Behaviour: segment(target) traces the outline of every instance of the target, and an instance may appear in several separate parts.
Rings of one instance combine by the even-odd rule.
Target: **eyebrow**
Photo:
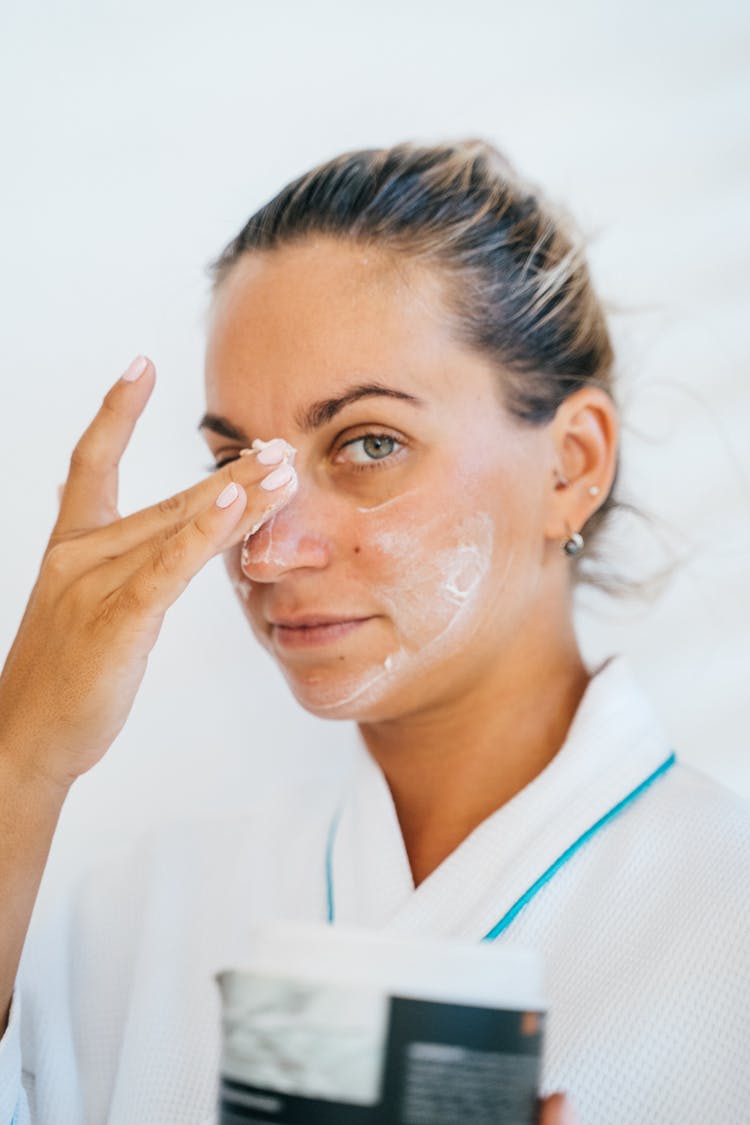
[[[339,396],[317,401],[295,415],[295,422],[302,433],[310,433],[330,421],[347,406],[363,398],[380,396],[395,398],[422,407],[426,405],[425,401],[411,394],[376,383],[366,383],[352,386]],[[228,439],[249,443],[250,439],[246,433],[223,416],[210,413],[205,413],[198,426],[198,430],[208,429]]]

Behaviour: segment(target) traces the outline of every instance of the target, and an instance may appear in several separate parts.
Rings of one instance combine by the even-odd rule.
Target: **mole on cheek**
[[[356,554],[360,553],[361,549],[362,548],[358,545],[355,545],[354,549],[354,553]]]

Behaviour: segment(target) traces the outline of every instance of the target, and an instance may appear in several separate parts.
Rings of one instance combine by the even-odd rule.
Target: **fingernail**
[[[277,489],[290,482],[295,475],[294,469],[288,464],[283,464],[266,476],[260,483],[261,488],[270,491]]]
[[[148,362],[147,358],[142,355],[138,355],[132,361],[121,377],[124,381],[132,382],[138,379],[145,370]]]
[[[239,495],[239,489],[235,482],[230,482],[217,497],[215,503],[218,508],[225,508],[230,506]]]
[[[258,462],[264,465],[271,465],[280,464],[285,458],[287,451],[287,444],[283,439],[275,438],[258,450],[257,455]]]

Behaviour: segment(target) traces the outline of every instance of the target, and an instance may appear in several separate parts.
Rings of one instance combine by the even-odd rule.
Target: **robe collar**
[[[337,923],[398,932],[481,940],[559,858],[670,758],[671,751],[663,730],[624,655],[609,656],[592,672],[561,749],[533,780],[474,829],[444,861],[415,889],[393,799],[383,772],[360,739],[354,754],[351,773],[329,837],[328,880]],[[627,804],[617,815],[627,816]]]

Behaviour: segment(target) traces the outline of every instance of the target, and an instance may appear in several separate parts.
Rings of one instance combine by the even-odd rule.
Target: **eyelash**
[[[405,443],[394,435],[386,432],[369,431],[344,443],[337,452],[353,444],[364,441],[368,438],[385,439],[392,441],[403,450]],[[369,471],[391,463],[399,451],[395,449],[389,454],[380,458],[373,459],[368,463],[350,463],[349,467],[357,471]],[[231,462],[238,459],[239,454],[232,456],[228,456],[217,462],[205,466],[206,471],[215,472]]]

